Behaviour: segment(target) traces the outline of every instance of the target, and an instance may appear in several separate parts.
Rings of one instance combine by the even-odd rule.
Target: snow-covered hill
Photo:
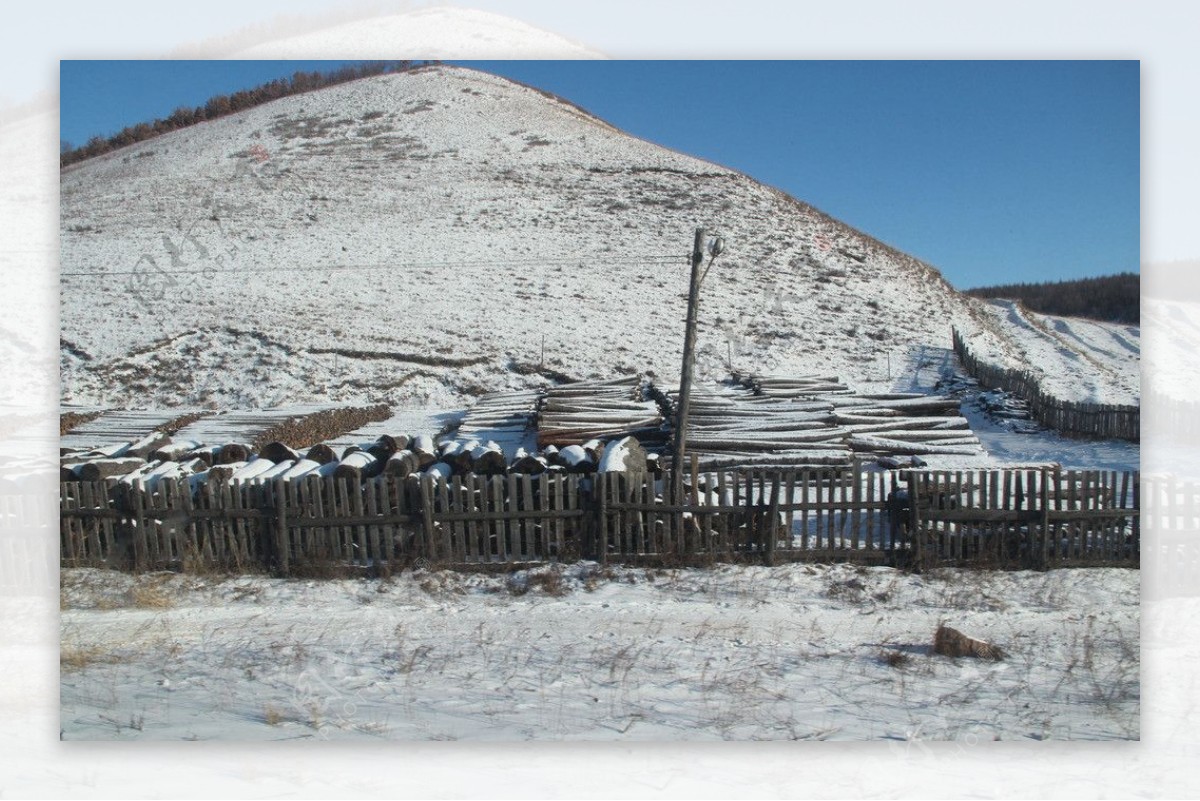
[[[733,366],[758,372],[835,374],[860,389],[887,388],[889,367],[915,345],[947,346],[952,324],[985,338],[993,335],[936,270],[740,173],[633,138],[561,98],[474,70],[439,66],[364,80],[285,99],[136,145],[70,168],[61,176],[62,400],[113,406],[198,405],[253,407],[326,400],[445,405],[488,390],[530,386],[547,380],[654,371],[669,382],[678,371],[693,228],[702,224],[727,242],[703,288],[697,376],[716,378]]]
[[[1036,313],[1011,300],[993,300],[984,303],[982,319],[991,336],[973,336],[969,344],[980,357],[998,366],[1029,370],[1036,376],[1044,391],[1062,400],[1099,404],[1137,405],[1140,400],[1141,326],[1101,322]]]

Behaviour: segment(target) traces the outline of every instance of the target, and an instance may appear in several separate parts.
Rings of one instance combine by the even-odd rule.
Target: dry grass
[[[266,724],[272,726],[278,726],[283,720],[283,712],[272,704],[268,703],[263,707],[263,719]]]
[[[88,412],[84,413],[68,412],[60,415],[60,436],[63,436],[76,428],[100,416],[101,412]]]
[[[131,588],[129,592],[129,602],[133,607],[141,609],[166,609],[173,606],[174,602],[166,587],[172,578],[170,574],[149,577]]]
[[[64,673],[81,671],[93,665],[102,664],[111,664],[121,661],[121,657],[98,646],[78,646],[63,644],[60,650],[60,670]]]
[[[555,566],[545,570],[531,571],[520,574],[515,574],[508,579],[507,586],[509,593],[515,596],[520,596],[532,591],[538,590],[547,595],[555,597],[565,596],[568,592],[561,569]]]

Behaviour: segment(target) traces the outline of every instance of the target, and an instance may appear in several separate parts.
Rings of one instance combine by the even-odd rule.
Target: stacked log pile
[[[906,393],[858,394],[833,376],[738,376],[738,384],[719,393],[706,387],[693,387],[688,430],[687,451],[696,454],[705,469],[739,466],[817,466],[847,464],[854,459],[873,459],[888,467],[912,464],[912,456],[979,456],[984,450],[952,397]]]
[[[330,404],[292,406],[283,408],[215,413],[180,429],[175,438],[206,443],[227,442],[254,443],[269,431],[285,426],[293,426],[299,420],[338,408]],[[270,440],[281,440],[283,437],[271,436]],[[309,443],[323,439],[319,437]]]
[[[537,425],[537,444],[539,448],[554,447],[563,448],[594,439],[612,439],[633,435],[644,445],[662,444],[668,436],[659,405],[648,397],[645,383],[640,376],[628,376],[612,380],[579,382],[555,387],[548,390],[540,406]]]
[[[179,421],[197,418],[202,412],[190,409],[168,409],[164,410],[119,410],[99,412],[88,412],[86,421],[72,426],[70,430],[60,435],[60,448],[64,450],[81,451],[101,450],[113,457],[124,455],[133,444],[157,432],[163,435],[175,433],[171,430]],[[65,411],[63,417],[74,413]]]
[[[688,423],[687,452],[696,455],[702,468],[706,470],[743,466],[844,466],[852,462],[852,453],[845,443],[846,429],[831,423],[833,405],[826,401],[795,401],[754,395],[747,388],[731,388],[719,392],[707,386],[693,386],[691,396]]]
[[[537,390],[522,390],[518,391],[491,393],[480,397],[472,407],[468,409],[456,432],[456,438],[466,441],[495,442],[509,459],[516,459],[518,450],[535,448],[533,434],[538,405],[543,393]]]
[[[365,478],[379,473],[393,454],[408,444],[409,437],[380,436],[377,441],[335,450],[322,442],[299,450],[293,446],[306,444],[293,437],[289,443],[273,441],[260,444],[265,434],[281,431],[306,432],[315,439],[329,430],[330,423],[340,421],[348,425],[364,416],[377,415],[380,410],[302,406],[283,409],[214,415],[199,421],[195,413],[174,410],[153,412],[107,412],[63,438],[60,453],[60,479],[64,481],[91,481],[110,480],[130,484],[137,480],[151,488],[164,478],[187,479],[194,486],[208,480],[261,481],[284,477],[290,479],[312,474],[333,475],[343,463],[342,476]],[[171,435],[172,422],[182,420],[188,423]],[[162,424],[162,428],[143,433],[149,424]],[[347,463],[348,455],[361,452]]]

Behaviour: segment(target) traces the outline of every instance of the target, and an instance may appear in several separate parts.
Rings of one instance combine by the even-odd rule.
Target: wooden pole
[[[700,283],[700,268],[703,258],[703,250],[705,238],[705,229],[700,227],[695,230],[693,249],[691,257],[691,269],[688,304],[676,423],[673,463],[676,488],[675,499],[682,499],[682,483],[684,471],[684,458],[686,447],[686,432],[694,364],[694,356]]]

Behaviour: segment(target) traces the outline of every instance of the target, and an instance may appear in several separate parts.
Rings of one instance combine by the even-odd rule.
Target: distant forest
[[[1000,298],[1021,301],[1026,308],[1040,313],[1084,318],[1117,323],[1140,324],[1140,275],[1136,273],[1122,273],[1113,276],[1054,282],[1013,284],[965,290],[965,294],[981,298]]]
[[[65,141],[60,143],[60,166],[62,167],[179,129],[239,112],[273,100],[384,73],[405,71],[419,65],[411,61],[373,61],[355,65],[343,66],[331,71],[295,72],[290,79],[276,79],[250,89],[240,90],[231,94],[213,96],[202,106],[191,107],[181,106],[166,118],[129,126],[110,137],[93,136],[84,146],[76,147]]]

